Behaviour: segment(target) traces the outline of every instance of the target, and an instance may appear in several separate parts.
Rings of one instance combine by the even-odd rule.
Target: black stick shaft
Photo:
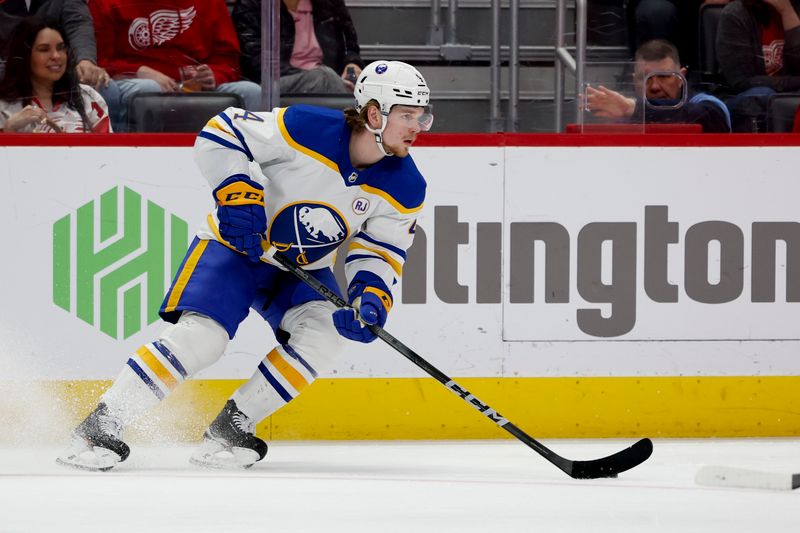
[[[570,476],[580,478],[606,477],[615,476],[617,473],[637,465],[647,458],[652,450],[652,445],[648,439],[644,439],[632,447],[612,456],[595,461],[571,461],[560,456],[527,434],[505,418],[487,404],[483,402],[381,327],[376,325],[369,325],[370,330],[382,340],[485,416],[542,456]],[[328,287],[274,249],[267,250],[267,254],[333,304],[340,308],[347,307],[348,303]]]

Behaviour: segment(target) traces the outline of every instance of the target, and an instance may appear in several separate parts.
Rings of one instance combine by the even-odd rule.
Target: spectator
[[[737,94],[726,102],[732,114],[735,131],[761,131],[765,130],[766,114],[769,97],[776,92],[794,92],[800,90],[800,20],[798,16],[799,0],[734,0],[722,10],[717,31],[717,56],[721,71],[731,90]]]
[[[116,132],[120,124],[120,100],[119,89],[105,70],[97,65],[96,46],[93,21],[86,0],[5,0],[0,3],[0,60],[5,61],[8,56],[8,47],[15,28],[25,18],[35,15],[62,28],[64,39],[70,43],[70,52],[75,61],[74,65],[77,77],[80,83],[89,85],[96,89],[108,104],[111,115],[112,124]],[[4,69],[0,67],[0,78]]]
[[[363,67],[355,28],[343,0],[284,0],[281,4],[280,27],[280,90],[281,94],[298,93],[352,93],[355,81]],[[233,18],[242,48],[242,69],[245,77],[261,83],[261,0],[238,0],[233,11]]]
[[[685,85],[685,77],[687,69],[681,67],[677,48],[672,44],[663,40],[653,40],[643,44],[636,52],[634,70],[634,86],[637,97],[628,97],[601,85],[596,88],[587,86],[584,107],[595,116],[623,121],[654,123],[692,123],[701,125],[704,133],[717,132],[731,132],[731,123],[729,113],[724,103],[715,97],[704,93],[686,94],[686,101],[681,105],[683,92],[689,90]]]
[[[107,133],[111,131],[106,103],[94,89],[87,85],[79,85],[66,44],[60,29],[36,17],[31,17],[18,24],[9,43],[9,56],[6,72],[0,84],[0,127],[5,132],[56,132],[77,133],[86,132]]]
[[[656,39],[665,40],[676,44],[680,54],[686,65],[693,67],[697,57],[697,35],[699,7],[703,4],[726,4],[731,0],[632,0],[628,5],[629,28],[631,51],[635,50],[645,42]]]
[[[245,109],[261,110],[261,88],[257,83],[241,80],[239,65],[240,50],[233,25],[224,0],[92,0],[90,7],[95,23],[100,65],[104,66],[120,86],[122,106],[126,111],[130,99],[139,92],[211,91],[236,94],[242,98]]]

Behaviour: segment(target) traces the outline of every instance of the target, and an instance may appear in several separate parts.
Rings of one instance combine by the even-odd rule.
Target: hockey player
[[[397,61],[378,61],[366,66],[355,85],[356,107],[344,112],[299,105],[263,113],[231,108],[211,119],[196,139],[195,152],[198,166],[209,181],[216,206],[190,246],[160,309],[161,318],[171,323],[156,340],[137,349],[92,413],[74,430],[72,448],[58,458],[60,464],[91,470],[107,470],[128,457],[130,449],[123,439],[123,429],[193,375],[217,361],[252,307],[272,328],[279,343],[258,365],[252,377],[235,391],[203,435],[203,441],[190,462],[209,467],[247,467],[264,458],[268,445],[253,433],[257,423],[288,403],[336,360],[345,339],[367,343],[376,338],[364,324],[384,325],[393,302],[392,287],[400,275],[425,195],[426,183],[408,153],[418,134],[431,128],[433,117],[429,110],[429,87],[413,66]],[[337,289],[332,269],[338,247],[347,239],[351,240],[346,256],[347,298],[352,307],[337,309],[271,260],[265,249],[273,247],[332,288]]]

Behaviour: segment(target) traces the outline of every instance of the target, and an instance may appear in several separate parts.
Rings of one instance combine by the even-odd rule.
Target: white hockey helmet
[[[380,105],[381,111],[385,114],[389,113],[393,105],[400,105],[428,107],[430,99],[430,90],[425,80],[418,70],[409,64],[398,61],[375,61],[366,66],[362,71],[355,85],[354,92],[356,100],[356,110],[360,112],[370,100],[376,100]]]
[[[376,143],[384,155],[393,155],[384,149],[382,136],[387,124],[387,118],[394,105],[421,107],[425,110],[417,120],[421,131],[428,131],[433,125],[433,115],[429,107],[430,96],[430,90],[425,80],[418,70],[409,64],[398,61],[380,61],[370,62],[362,71],[354,87],[354,95],[356,99],[356,111],[361,112],[370,101],[375,100],[379,104],[382,117],[382,122],[380,127],[376,129],[366,125],[367,130],[374,134]]]

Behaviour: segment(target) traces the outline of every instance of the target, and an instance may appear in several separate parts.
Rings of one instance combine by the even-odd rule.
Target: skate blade
[[[188,461],[196,466],[213,469],[246,469],[252,467],[254,463],[259,460],[259,455],[254,451],[248,448],[233,447],[229,448],[218,442],[206,439]]]
[[[108,471],[120,462],[120,456],[113,452],[104,448],[96,447],[90,447],[84,443],[74,444],[71,450],[56,458],[56,463],[64,466],[87,471]]]

